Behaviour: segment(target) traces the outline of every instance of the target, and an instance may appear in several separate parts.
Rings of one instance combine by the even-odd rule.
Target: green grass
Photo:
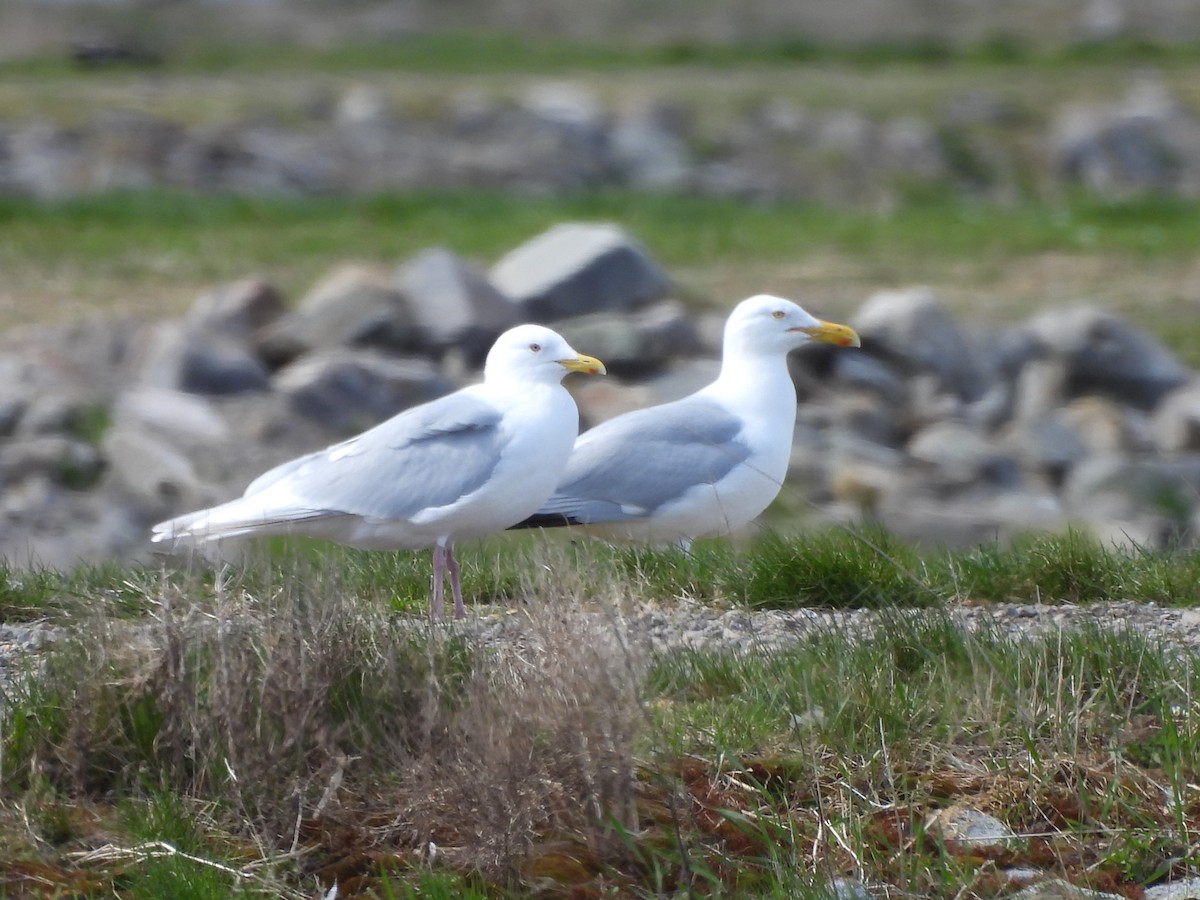
[[[956,45],[938,40],[852,45],[813,42],[799,35],[786,35],[777,39],[728,43],[671,40],[656,43],[582,42],[544,36],[533,38],[518,34],[454,31],[407,35],[390,41],[356,41],[321,47],[265,42],[252,44],[234,39],[211,40],[200,31],[166,57],[164,67],[177,74],[242,74],[266,71],[353,72],[365,70],[427,74],[461,74],[538,73],[698,67],[720,69],[755,67],[789,67],[801,64],[837,64],[862,69],[902,66],[1064,67],[1082,64],[1189,64],[1200,60],[1200,45],[1168,44],[1134,40],[1083,43],[1057,48],[1039,48],[1014,36],[998,35],[982,41]],[[0,66],[0,75],[76,78],[80,71],[60,55],[13,58]],[[153,24],[147,24],[145,39],[153,48],[165,41],[155,39]],[[116,65],[93,76],[125,72],[132,67]],[[165,43],[179,45],[178,37],[172,34]]]
[[[0,324],[69,318],[101,311],[178,316],[203,288],[259,272],[295,299],[333,267],[351,258],[390,267],[427,246],[444,245],[485,267],[522,242],[563,220],[609,220],[627,227],[680,282],[682,293],[700,303],[725,306],[738,296],[766,289],[848,308],[856,290],[924,282],[945,287],[950,304],[976,317],[1011,320],[1046,303],[1037,283],[1019,279],[1020,270],[1043,256],[1077,260],[1081,291],[1115,292],[1111,305],[1156,330],[1191,363],[1200,363],[1196,328],[1185,315],[1186,302],[1177,285],[1200,238],[1200,206],[1164,199],[1110,205],[1080,198],[1059,209],[1032,203],[1004,209],[942,199],[907,204],[890,215],[822,209],[798,203],[755,205],[717,199],[607,194],[554,198],[524,198],[491,193],[380,196],[367,198],[232,198],[153,192],[84,197],[56,203],[0,199],[0,264],[19,303],[9,309]],[[1160,280],[1153,304],[1125,292],[1122,271]],[[1114,271],[1094,271],[1099,260]]]
[[[681,600],[737,604],[752,608],[922,608],[959,600],[1050,604],[1147,601],[1163,606],[1191,607],[1200,603],[1200,554],[1184,549],[1117,552],[1081,531],[1021,536],[1009,546],[990,544],[950,551],[918,551],[879,530],[822,529],[791,536],[767,533],[740,551],[719,540],[699,540],[688,556],[674,549],[610,546],[561,533],[519,533],[466,543],[457,549],[466,599],[482,608],[520,606],[523,597],[547,587],[585,597],[605,597],[604,586],[622,585],[623,595],[661,602]],[[300,603],[321,603],[330,592],[350,595],[383,609],[417,615],[426,608],[429,580],[429,553],[359,551],[302,539],[274,539],[253,549],[245,567],[214,570],[200,560],[192,568],[131,568],[115,564],[80,568],[68,574],[45,570],[0,569],[0,620],[68,622],[88,612],[126,620],[144,616],[165,592],[180,591],[244,590],[260,596],[289,589]]]
[[[1200,860],[1188,840],[1200,804],[1200,669],[1196,655],[1098,624],[1032,639],[960,631],[944,610],[948,600],[1092,603],[1125,599],[1194,606],[1200,556],[1186,552],[1116,553],[1075,532],[950,553],[917,552],[876,531],[861,535],[835,530],[789,539],[770,534],[739,551],[722,542],[698,542],[690,556],[526,533],[460,547],[469,602],[498,603],[529,637],[506,646],[422,624],[429,563],[426,554],[363,553],[310,542],[269,541],[243,566],[153,569],[95,568],[68,576],[5,574],[4,619],[48,619],[69,634],[46,653],[42,676],[7,689],[0,712],[0,877],[27,871],[80,896],[309,896],[333,883],[374,896],[526,896],[533,886],[564,892],[585,885],[630,896],[678,893],[688,885],[700,896],[825,897],[834,877],[862,878],[914,897],[992,896],[1002,888],[1001,866],[1029,865],[1083,884],[1122,890],[1200,871]],[[765,607],[874,607],[879,615],[870,633],[827,624],[789,650],[749,654],[697,649],[643,660],[607,642],[612,620],[580,617],[589,608],[680,600]],[[1027,837],[1001,850],[966,852],[928,828],[929,817],[957,803],[990,812]],[[463,848],[426,869],[427,843]]]

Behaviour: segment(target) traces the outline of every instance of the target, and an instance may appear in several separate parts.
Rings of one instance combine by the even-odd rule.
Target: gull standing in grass
[[[539,325],[520,325],[499,336],[486,358],[483,382],[403,412],[360,435],[276,467],[251,483],[242,498],[155,525],[152,541],[201,543],[239,536],[301,534],[363,549],[432,549],[433,572],[431,614],[436,619],[444,619],[444,575],[449,574],[457,619],[466,615],[453,547],[456,541],[498,532],[532,514],[554,489],[578,433],[578,410],[560,381],[569,371],[603,375],[605,367],[596,359],[578,354],[558,333]]]
[[[792,301],[760,294],[738,304],[725,322],[721,370],[716,381],[683,399],[617,416],[581,434],[554,493],[535,514],[513,527],[577,526],[600,537],[664,544],[677,543],[686,550],[696,537],[726,534],[753,520],[776,498],[786,475],[793,439],[798,398],[786,362],[788,352],[812,341],[847,347],[860,347],[859,336],[849,327],[816,319]]]

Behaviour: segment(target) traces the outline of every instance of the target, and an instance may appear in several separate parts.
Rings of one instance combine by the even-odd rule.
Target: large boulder
[[[279,371],[274,378],[274,387],[286,396],[294,410],[336,432],[347,433],[365,429],[405,409],[451,392],[455,387],[426,360],[388,358],[372,352],[338,349],[309,355]]]
[[[481,364],[493,342],[502,332],[519,322],[518,314],[511,301],[497,290],[483,273],[448,249],[439,247],[424,250],[403,264],[395,273],[395,285],[406,299],[415,325],[432,348],[441,350],[452,347],[460,349],[472,366]]]
[[[494,265],[489,274],[492,284],[515,303],[522,321],[547,322],[594,312],[620,312],[639,308],[667,295],[671,287],[669,279],[643,246],[618,226],[609,224],[567,223],[555,226],[505,255]]]
[[[227,395],[268,390],[270,373],[246,343],[217,332],[191,327],[179,322],[166,322],[147,328],[136,369],[135,382],[147,387],[212,395]]]
[[[975,400],[986,391],[990,375],[980,368],[976,352],[933,291],[925,286],[903,290],[878,292],[870,297],[850,322],[861,337],[864,350],[888,360],[907,374],[930,373],[936,375],[943,389],[966,400]]]
[[[394,285],[387,272],[359,265],[345,265],[336,269],[312,288],[295,309],[270,325],[262,335],[258,351],[269,365],[278,367],[310,351],[342,347],[372,347],[398,352],[408,352],[419,348],[421,344],[412,313],[404,296]]]
[[[680,303],[668,301],[632,315],[603,313],[569,319],[559,323],[558,329],[569,342],[582,352],[599,357],[612,375],[632,378],[645,377],[659,372],[669,360],[677,356],[694,355],[700,351],[701,345],[694,326]]]
[[[1062,389],[1066,398],[1092,393],[1101,394],[1145,408],[1151,408],[1168,393],[1189,381],[1192,374],[1177,358],[1152,337],[1113,313],[1091,306],[1079,306],[1069,308],[1048,310],[1032,318],[1027,325],[1044,355],[1058,360],[1064,367]]]
[[[184,322],[189,326],[244,341],[250,341],[258,332],[278,319],[287,311],[282,295],[266,279],[251,277],[209,289],[200,295],[187,314]]]

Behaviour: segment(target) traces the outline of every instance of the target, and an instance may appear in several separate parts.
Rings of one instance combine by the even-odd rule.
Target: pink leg
[[[430,613],[431,618],[435,621],[444,621],[445,615],[443,597],[444,593],[445,549],[439,545],[434,545],[432,552],[432,564],[433,568],[432,581],[432,595]]]
[[[455,605],[455,619],[464,619],[467,615],[463,599],[459,575],[459,567],[455,557],[452,544],[448,544],[446,551],[447,557],[446,564],[450,575],[451,587]]]

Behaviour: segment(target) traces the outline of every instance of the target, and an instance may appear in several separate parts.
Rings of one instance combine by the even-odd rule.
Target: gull
[[[560,380],[568,373],[604,374],[605,368],[597,359],[579,354],[555,331],[536,325],[520,325],[501,334],[486,357],[483,381],[431,402],[407,410],[357,436],[273,468],[252,482],[239,499],[154,525],[151,541],[200,544],[235,537],[300,534],[362,549],[432,549],[431,617],[444,619],[444,575],[449,574],[456,618],[466,617],[453,543],[499,531],[532,514],[554,489],[578,433],[578,410]]]
[[[783,483],[790,458],[797,407],[796,391],[787,367],[787,353],[809,342],[821,342],[846,347],[860,347],[859,337],[850,327],[819,320],[788,299],[758,294],[737,304],[725,324],[721,368],[716,381],[680,400],[619,415],[581,434],[552,496],[532,515],[515,528],[575,526],[601,538],[679,545],[686,551],[696,537],[728,534],[754,519],[775,499]]]

